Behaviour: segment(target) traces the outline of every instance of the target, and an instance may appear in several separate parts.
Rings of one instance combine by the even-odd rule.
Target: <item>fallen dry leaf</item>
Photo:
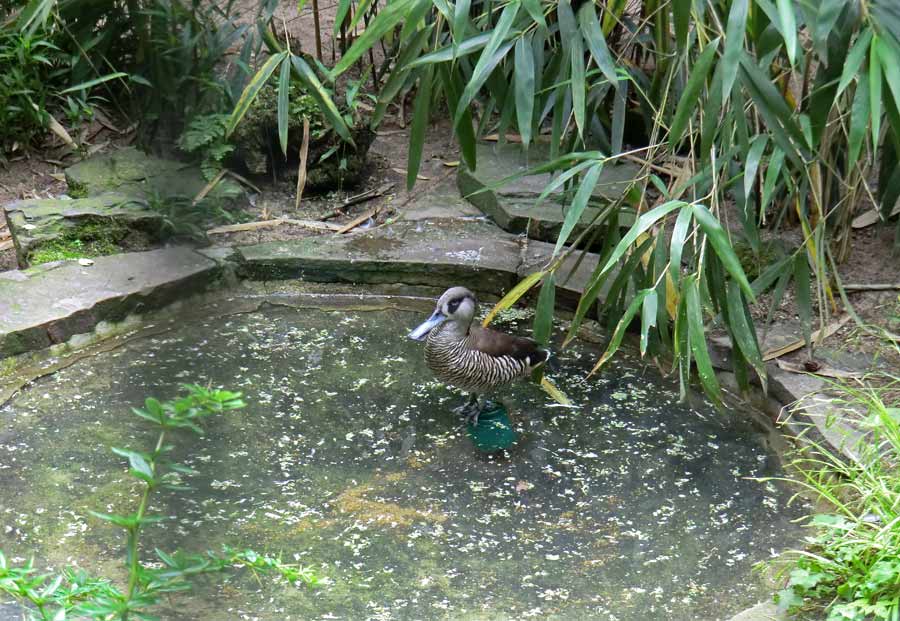
[[[863,377],[865,374],[861,372],[854,372],[837,369],[825,365],[821,365],[814,371],[808,369],[804,364],[786,361],[778,359],[776,362],[779,368],[793,373],[808,374],[834,378],[856,378]]]

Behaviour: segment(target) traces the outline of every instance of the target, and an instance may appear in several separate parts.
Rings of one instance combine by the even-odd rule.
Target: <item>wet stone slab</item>
[[[520,248],[516,238],[487,223],[443,220],[439,221],[403,222],[379,228],[371,232],[345,236],[324,236],[284,242],[273,242],[239,248],[242,275],[261,280],[276,278],[298,278],[315,282],[396,283],[415,285],[449,286],[467,284],[477,291],[495,292],[509,288],[517,282]]]
[[[63,342],[74,335],[90,332],[100,320],[117,321],[134,311],[157,308],[206,287],[218,267],[215,262],[188,248],[172,247],[139,253],[131,253],[95,258],[93,265],[82,265],[75,261],[56,262],[25,270],[0,273],[0,359]]]
[[[600,351],[582,343],[563,353],[555,380],[579,406],[575,410],[553,407],[536,385],[522,384],[499,395],[509,407],[521,439],[503,459],[478,455],[451,409],[463,398],[434,381],[422,363],[422,345],[402,338],[422,313],[271,309],[265,312],[199,321],[172,333],[134,341],[112,353],[80,362],[29,387],[0,409],[0,543],[7,556],[57,567],[68,561],[117,576],[121,538],[108,524],[89,518],[89,509],[128,512],[135,501],[122,461],[107,450],[109,445],[139,448],[154,440],[140,419],[124,414],[148,395],[171,398],[181,382],[211,383],[243,391],[249,407],[209,423],[205,437],[177,436],[178,458],[199,470],[190,493],[162,493],[152,509],[172,519],[148,528],[147,547],[200,551],[226,543],[279,553],[315,567],[326,583],[313,590],[295,590],[240,574],[221,589],[203,581],[191,600],[177,594],[160,616],[171,621],[353,619],[617,619],[622,621],[724,619],[768,596],[751,574],[751,566],[798,538],[786,490],[751,478],[779,474],[778,459],[767,449],[767,440],[739,414],[677,404],[677,388],[626,354],[594,382],[582,379]],[[504,327],[515,331],[521,311]]]
[[[526,233],[532,238],[555,243],[565,217],[561,191],[553,193],[541,204],[537,200],[551,179],[550,173],[526,176],[498,186],[500,181],[510,176],[522,173],[549,160],[549,147],[543,144],[532,145],[526,153],[518,144],[479,144],[477,152],[477,169],[469,170],[464,166],[460,167],[457,182],[460,194],[496,222],[501,228],[514,233]],[[609,164],[601,174],[591,202],[574,231],[575,236],[581,232],[586,224],[594,220],[602,208],[621,197],[632,179],[639,173],[639,167],[628,163]],[[627,227],[633,223],[633,217],[623,213],[618,226]]]

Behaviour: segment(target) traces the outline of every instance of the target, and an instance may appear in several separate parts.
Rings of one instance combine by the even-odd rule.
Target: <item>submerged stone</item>
[[[91,197],[71,200],[57,199],[37,199],[16,201],[3,208],[15,246],[19,265],[23,267],[57,260],[113,254],[124,248],[131,250],[145,250],[160,242],[163,220],[161,214],[150,209],[145,201],[120,193],[106,193]]]
[[[549,173],[524,176],[503,185],[498,185],[504,178],[523,173],[549,160],[549,148],[545,143],[530,145],[527,152],[518,144],[479,144],[477,148],[477,167],[474,171],[460,165],[457,182],[460,193],[505,230],[515,233],[527,233],[529,237],[549,242],[556,242],[565,217],[562,188],[551,194],[540,204],[538,198],[552,179]],[[599,215],[600,210],[622,197],[631,181],[639,174],[640,167],[629,163],[609,163],[602,171],[590,203],[573,231],[572,240]],[[635,217],[623,209],[618,220],[619,227],[629,227],[633,222]]]

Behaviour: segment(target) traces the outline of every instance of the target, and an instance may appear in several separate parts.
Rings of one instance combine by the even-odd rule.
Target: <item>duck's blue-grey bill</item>
[[[409,333],[408,337],[414,340],[420,341],[425,339],[429,332],[437,326],[444,322],[447,318],[439,311],[435,311],[430,318]]]

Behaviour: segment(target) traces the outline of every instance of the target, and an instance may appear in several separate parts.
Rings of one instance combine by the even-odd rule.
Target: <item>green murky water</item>
[[[312,590],[286,588],[240,574],[223,585],[201,581],[195,600],[174,599],[164,619],[559,619],[723,619],[768,595],[750,573],[751,565],[797,539],[786,490],[747,478],[777,474],[777,460],[766,447],[765,438],[739,416],[680,406],[675,387],[638,361],[623,356],[597,380],[582,380],[599,352],[585,344],[564,352],[554,379],[579,406],[573,410],[552,406],[538,387],[522,383],[502,394],[522,435],[506,460],[480,457],[450,409],[463,399],[432,380],[422,361],[421,345],[404,338],[421,314],[398,311],[358,312],[274,309],[187,324],[180,331],[135,341],[117,351],[82,361],[30,386],[0,410],[0,547],[13,557],[36,557],[48,567],[73,562],[96,571],[117,572],[121,542],[115,529],[88,516],[88,509],[128,512],[134,505],[122,462],[107,449],[109,445],[143,447],[152,441],[151,432],[127,412],[147,395],[172,398],[180,381],[208,382],[243,391],[251,406],[210,422],[205,438],[180,437],[180,457],[202,472],[191,480],[194,492],[160,494],[153,508],[175,518],[148,531],[150,547],[199,551],[226,543],[274,552],[316,567],[326,583]]]

